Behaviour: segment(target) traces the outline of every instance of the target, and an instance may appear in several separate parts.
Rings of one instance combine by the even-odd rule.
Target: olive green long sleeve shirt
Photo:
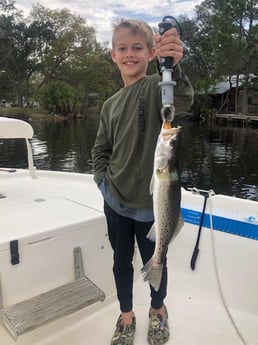
[[[132,85],[121,89],[104,103],[101,110],[99,127],[94,147],[92,151],[94,168],[94,180],[98,184],[105,178],[109,192],[118,202],[127,207],[138,208],[147,208],[152,207],[152,197],[149,191],[149,186],[153,172],[154,154],[155,148],[161,125],[161,90],[159,84],[161,78],[157,73],[143,78]],[[177,115],[186,112],[192,103],[193,97],[193,90],[189,81],[183,74],[179,66],[174,69],[174,78],[176,82],[174,89],[174,104]]]

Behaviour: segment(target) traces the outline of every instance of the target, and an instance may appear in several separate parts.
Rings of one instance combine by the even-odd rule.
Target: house
[[[244,94],[244,84],[245,80],[244,75],[238,75],[238,81],[236,75],[226,78],[220,82],[217,83],[208,93],[211,97],[211,107],[217,109],[218,112],[236,112],[241,113],[243,108]],[[249,87],[248,92],[247,99],[248,109],[247,113],[258,114],[258,92],[253,89]],[[258,80],[257,76],[253,74],[249,74],[249,82],[252,81]]]

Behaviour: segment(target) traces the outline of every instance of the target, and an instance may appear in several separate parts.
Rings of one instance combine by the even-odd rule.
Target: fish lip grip
[[[162,35],[167,31],[174,27],[176,28],[179,33],[180,36],[182,36],[182,31],[181,27],[179,23],[174,17],[170,16],[166,16],[161,20],[163,21],[158,24],[159,30],[159,34]],[[161,72],[165,69],[172,70],[173,68],[173,57],[160,57],[160,66]]]
[[[160,57],[160,69],[162,76],[162,80],[159,84],[161,87],[162,106],[161,111],[161,116],[163,121],[168,121],[172,122],[174,118],[175,111],[174,104],[174,87],[177,83],[172,79],[173,65],[173,57]],[[167,31],[176,26],[179,30],[181,36],[181,28],[179,24],[175,18],[171,16],[165,16],[162,21],[162,22],[158,24],[159,30],[160,35],[163,35]]]

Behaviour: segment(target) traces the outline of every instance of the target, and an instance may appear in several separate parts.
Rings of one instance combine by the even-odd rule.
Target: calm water
[[[182,149],[181,156],[182,184],[185,188],[190,187],[197,187],[203,189],[213,189],[215,193],[219,193],[251,199],[258,200],[258,174],[257,170],[258,150],[258,128],[249,128],[213,126],[205,122],[201,124],[195,123],[182,123],[183,131]],[[68,120],[56,122],[52,120],[30,120],[35,132],[32,144],[35,164],[38,169],[92,173],[91,149],[93,145],[98,125],[98,116],[89,116],[88,118],[75,120],[77,121]],[[26,149],[23,141],[4,140],[0,142],[0,165],[4,167],[26,167],[27,165],[25,153]]]

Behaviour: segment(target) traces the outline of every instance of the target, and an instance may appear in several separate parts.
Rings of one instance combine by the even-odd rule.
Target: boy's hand
[[[173,57],[174,61],[173,59],[174,66],[182,59],[183,55],[183,44],[180,38],[176,29],[175,28],[171,28],[162,35],[158,34],[154,34],[154,40],[156,48],[156,54],[158,59],[160,59],[160,57]]]

